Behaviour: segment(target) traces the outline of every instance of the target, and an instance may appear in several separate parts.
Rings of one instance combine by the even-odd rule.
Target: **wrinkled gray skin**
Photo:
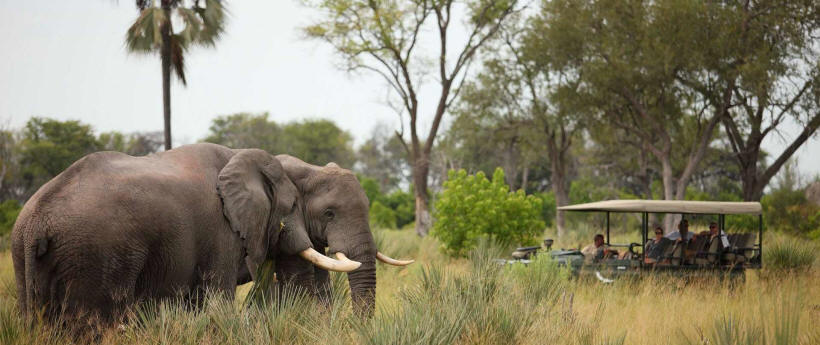
[[[12,233],[12,249],[20,310],[28,317],[41,309],[49,319],[61,315],[65,321],[77,321],[81,324],[115,321],[128,306],[141,300],[183,297],[195,305],[200,304],[204,290],[213,290],[233,299],[236,284],[250,280],[259,264],[278,255],[293,255],[310,246],[298,200],[299,194],[276,158],[261,150],[233,150],[214,144],[196,144],[145,157],[133,157],[117,152],[94,153],[81,159],[45,185],[27,202],[19,216]]]
[[[301,193],[300,204],[310,240],[314,249],[324,254],[324,248],[328,247],[327,254],[332,257],[339,251],[349,258],[362,264],[358,269],[348,273],[348,280],[354,305],[354,311],[363,317],[372,315],[375,305],[376,273],[375,262],[377,250],[369,225],[369,204],[368,199],[356,177],[350,170],[342,169],[332,162],[325,167],[311,165],[289,155],[276,155],[285,171]],[[277,276],[279,281],[291,283],[318,293],[319,297],[328,295],[329,288],[328,272],[305,262],[294,256],[281,253],[276,261]]]

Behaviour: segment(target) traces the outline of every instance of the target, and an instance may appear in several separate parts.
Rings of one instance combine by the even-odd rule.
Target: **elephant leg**
[[[27,302],[25,267],[25,257],[24,242],[22,238],[22,230],[19,230],[12,233],[13,238],[12,245],[12,250],[13,264],[15,275],[18,302],[18,306],[25,319],[31,320],[33,315],[30,315],[29,306]]]
[[[239,280],[238,273],[236,267],[236,259],[229,256],[216,255],[212,260],[201,265],[197,270],[196,275],[198,280],[189,293],[190,297],[189,300],[192,306],[197,309],[202,309],[205,303],[208,298],[224,298],[230,301],[234,300],[236,288],[236,284]]]
[[[237,280],[236,284],[237,286],[245,284],[252,281],[253,280],[247,265],[243,264],[239,265],[239,270],[237,273]]]
[[[106,263],[102,265],[84,265],[76,267],[67,274],[60,275],[52,278],[50,282],[50,293],[53,301],[62,300],[60,314],[69,323],[92,329],[97,326],[103,326],[123,322],[128,310],[133,307],[137,299],[135,290],[140,271],[139,258],[127,257],[106,258],[93,255],[94,260],[78,260],[82,262],[93,262]],[[67,267],[61,267],[56,270],[63,270],[70,271]],[[93,276],[97,279],[87,279]]]
[[[315,295],[316,291],[314,281],[314,268],[313,264],[303,259],[298,255],[281,255],[276,258],[276,275],[281,294],[281,288],[297,289]]]

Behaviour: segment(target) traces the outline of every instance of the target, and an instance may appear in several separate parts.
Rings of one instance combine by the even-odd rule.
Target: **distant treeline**
[[[351,134],[341,129],[333,121],[321,119],[279,123],[269,120],[267,114],[241,113],[214,118],[208,134],[202,141],[216,143],[235,148],[260,148],[275,154],[287,153],[314,164],[322,165],[333,162],[356,171],[373,205],[377,226],[401,227],[413,222],[414,200],[405,179],[406,164],[402,149],[395,146],[395,142],[376,134],[356,150]],[[95,133],[91,126],[74,120],[60,121],[48,118],[32,117],[22,129],[0,129],[0,237],[9,232],[23,203],[44,184],[83,156],[98,151],[117,151],[136,156],[151,154],[163,150],[163,132],[126,133],[114,132]]]
[[[355,147],[352,135],[329,120],[317,119],[278,123],[265,114],[239,113],[215,118],[208,134],[202,141],[216,143],[235,148],[261,148],[275,154],[288,153],[320,166],[332,162],[356,171],[371,203],[371,224],[376,227],[403,228],[413,224],[415,205],[406,150],[387,126],[377,125],[362,145]],[[9,231],[20,207],[38,188],[84,155],[97,151],[112,150],[135,155],[145,155],[162,150],[162,132],[134,133],[107,132],[96,134],[91,126],[77,121],[62,121],[34,117],[22,129],[0,131],[0,153],[2,157],[0,193],[0,236]],[[445,139],[438,143],[432,166],[431,197],[437,199],[448,170],[465,169],[472,173],[481,171],[490,176],[499,165],[505,170],[506,182],[513,189],[521,189],[542,199],[541,215],[547,226],[554,226],[556,200],[551,188],[551,170],[541,148],[535,145],[506,145],[503,136],[494,136],[493,122],[467,131],[457,123],[445,133]],[[631,150],[613,154],[607,146],[589,140],[574,149],[569,190],[569,202],[578,203],[617,198],[662,198],[662,187],[659,178],[652,178],[647,187],[636,176],[635,159],[629,158],[642,153]],[[788,164],[762,199],[768,228],[820,238],[820,207],[808,199],[807,189],[817,178],[808,179],[800,175],[793,164]],[[686,199],[736,201],[743,200],[737,169],[727,148],[711,147],[701,168],[693,176],[693,182],[687,187]],[[588,219],[570,218],[570,226]]]

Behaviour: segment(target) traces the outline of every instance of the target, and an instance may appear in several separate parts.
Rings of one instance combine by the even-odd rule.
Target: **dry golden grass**
[[[585,277],[568,279],[568,274],[549,260],[542,259],[529,266],[501,267],[489,262],[495,249],[483,247],[470,258],[451,259],[442,255],[435,240],[430,238],[420,239],[410,231],[378,231],[376,238],[382,251],[394,257],[416,259],[417,263],[404,269],[378,265],[377,313],[371,320],[362,321],[351,314],[344,275],[333,275],[334,297],[330,306],[321,306],[312,299],[296,294],[270,304],[243,307],[240,298],[233,302],[213,297],[201,311],[191,311],[172,303],[137,310],[125,330],[107,330],[93,342],[107,344],[254,344],[260,343],[313,344],[680,344],[820,344],[820,271],[817,267],[796,273],[748,272],[744,279],[729,281],[706,278],[690,280],[653,276],[619,280],[609,286]],[[4,251],[0,256],[0,344],[62,344],[72,339],[41,323],[29,328],[19,319],[10,254]],[[250,286],[241,286],[238,294],[243,297]]]

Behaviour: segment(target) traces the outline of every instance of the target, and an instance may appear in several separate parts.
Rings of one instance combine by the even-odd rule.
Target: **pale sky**
[[[357,144],[362,143],[378,122],[398,129],[400,119],[385,103],[387,88],[380,78],[367,73],[352,75],[337,69],[338,57],[321,42],[303,40],[298,30],[316,13],[301,6],[297,0],[235,0],[226,2],[230,15],[225,34],[214,49],[196,47],[190,50],[186,57],[187,88],[175,82],[172,88],[172,129],[175,145],[195,142],[204,137],[213,117],[240,112],[269,112],[272,120],[283,122],[305,118],[329,118],[354,135]],[[114,130],[124,132],[162,130],[161,75],[159,57],[128,54],[123,43],[126,30],[137,16],[133,1],[88,0],[77,1],[30,0],[24,1],[0,0],[0,121],[18,129],[32,116],[50,117],[62,120],[75,119],[92,125],[97,132]],[[820,141],[816,135],[798,153],[801,172],[807,175],[820,174]],[[426,134],[436,99],[434,88],[426,88],[421,94],[422,115],[420,126]],[[770,137],[764,148],[779,154],[785,144],[775,136]],[[435,49],[434,41],[422,42],[422,49]],[[786,128],[784,133],[787,138],[796,133],[796,128]]]

